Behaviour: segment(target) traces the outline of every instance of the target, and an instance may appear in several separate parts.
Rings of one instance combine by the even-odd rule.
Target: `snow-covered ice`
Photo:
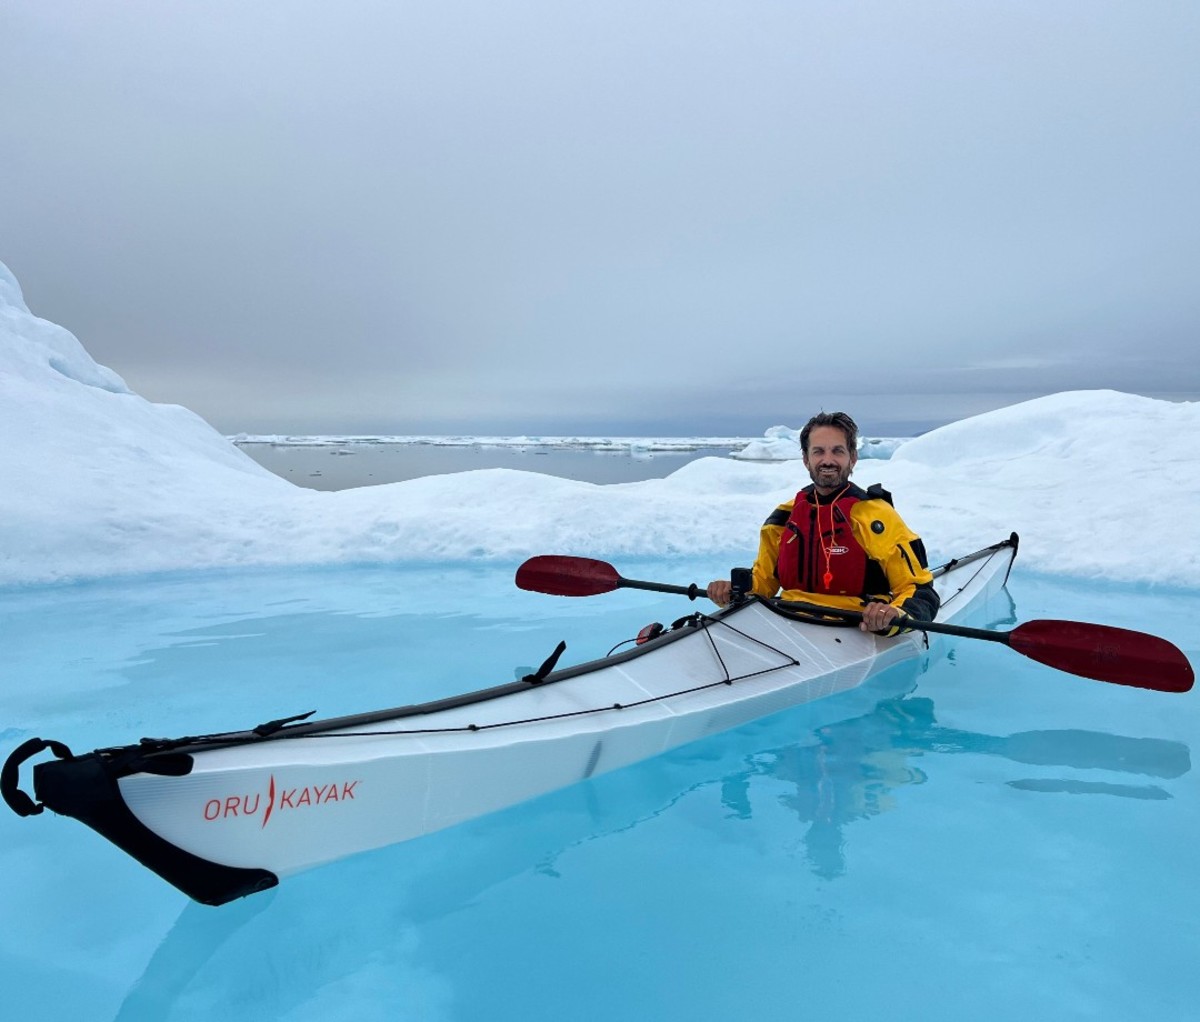
[[[337,492],[305,490],[266,471],[194,413],[176,405],[154,404],[131,392],[117,374],[95,362],[70,331],[32,315],[12,274],[0,263],[0,570],[0,585],[22,585],[195,568],[519,558],[541,552],[603,557],[712,553],[723,563],[747,563],[755,550],[758,527],[773,507],[808,481],[795,454],[795,429],[774,426],[735,457],[704,457],[661,479],[602,486],[509,469],[476,470]],[[950,424],[909,441],[881,439],[877,458],[861,458],[855,479],[891,489],[903,517],[924,537],[934,559],[962,553],[1019,532],[1023,568],[1073,577],[1194,587],[1200,570],[1200,533],[1192,526],[1200,513],[1200,402],[1173,403],[1109,390],[1058,393]]]

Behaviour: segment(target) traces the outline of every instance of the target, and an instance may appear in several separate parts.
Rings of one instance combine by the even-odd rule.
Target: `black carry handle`
[[[19,788],[19,768],[27,760],[47,749],[60,759],[70,759],[74,756],[66,745],[57,741],[34,738],[26,741],[10,754],[0,772],[0,795],[12,810],[19,816],[26,817],[43,813],[44,805],[35,802],[31,797]]]

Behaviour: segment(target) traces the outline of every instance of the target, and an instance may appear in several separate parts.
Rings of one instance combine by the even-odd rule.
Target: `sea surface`
[[[1200,995],[1199,777],[1191,757],[1200,729],[1200,697],[1123,688],[1061,674],[996,643],[958,639],[851,692],[781,713],[460,826],[288,878],[277,889],[217,909],[197,905],[77,822],[47,814],[22,820],[0,806],[0,995],[5,1017],[52,1022],[317,1022],[527,1022],[544,1019],[691,1022],[784,1018],[999,1022],[1021,1019],[1156,1022],[1194,1018]],[[515,590],[512,564],[201,573],[0,593],[0,754],[33,735],[65,741],[77,752],[141,738],[236,728],[311,709],[324,716],[404,703],[512,679],[566,640],[565,664],[598,656],[651,620],[668,622],[695,608],[685,598],[627,590],[575,601]],[[1200,659],[1200,592],[1076,583],[1022,573],[1019,562],[995,628],[1047,616],[1094,621],[1163,634]],[[682,584],[714,577],[728,566],[698,558],[620,563],[622,575]]]
[[[294,444],[258,442],[237,445],[262,466],[298,485],[319,490],[335,490],[402,481],[423,476],[489,468],[510,468],[600,484],[631,482],[664,477],[691,461],[708,456],[727,456],[742,446],[735,442],[723,445],[652,450],[640,445],[572,447],[561,444],[470,444],[359,442]]]

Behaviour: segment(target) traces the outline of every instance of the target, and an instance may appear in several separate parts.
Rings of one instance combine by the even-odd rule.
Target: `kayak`
[[[32,738],[10,754],[0,777],[0,793],[20,816],[49,810],[85,823],[196,901],[214,906],[273,887],[284,877],[367,850],[418,837],[627,765],[784,709],[849,690],[893,665],[920,655],[935,637],[917,629],[891,637],[869,634],[800,605],[752,596],[712,613],[693,613],[632,648],[586,663],[555,669],[563,643],[539,670],[513,682],[420,704],[328,719],[284,718],[243,731],[153,740],[76,755],[61,742]],[[941,604],[938,622],[954,623],[982,614],[1003,591],[1018,546],[1017,535],[933,569]],[[48,749],[56,757],[33,765],[33,798],[18,787],[21,764]]]

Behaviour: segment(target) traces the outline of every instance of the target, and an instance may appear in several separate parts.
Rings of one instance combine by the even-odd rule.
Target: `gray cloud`
[[[16,0],[0,25],[0,256],[20,278],[33,311],[63,324],[147,398],[186,404],[226,431],[592,431],[755,432],[836,402],[876,428],[931,424],[1055,389],[1110,387],[1184,399],[1200,398],[1194,347],[1200,322],[1200,203],[1194,183],[1200,150],[1200,9],[1191,4],[906,3],[901,5],[456,2],[317,4],[100,5]]]

